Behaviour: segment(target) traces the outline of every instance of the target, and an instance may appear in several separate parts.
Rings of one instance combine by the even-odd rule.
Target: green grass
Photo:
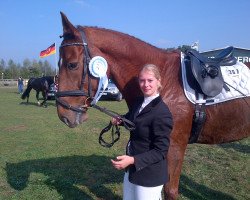
[[[23,104],[15,88],[0,88],[0,170],[0,199],[13,200],[48,200],[60,200],[80,199],[89,200],[122,200],[122,186],[123,172],[115,170],[111,165],[110,159],[123,153],[128,137],[128,133],[125,129],[121,130],[121,139],[112,148],[108,149],[99,145],[98,140],[99,133],[108,123],[110,118],[96,110],[89,110],[89,121],[71,130],[58,119],[54,101],[49,101],[48,108],[38,107],[35,100],[35,95],[31,92],[30,105]],[[180,200],[189,199],[206,199],[210,200],[219,199],[250,199],[249,191],[250,173],[249,145],[250,138],[241,141],[222,145],[189,145],[184,162],[180,183]],[[120,113],[125,113],[127,109],[125,102],[116,102],[102,101],[98,104]]]

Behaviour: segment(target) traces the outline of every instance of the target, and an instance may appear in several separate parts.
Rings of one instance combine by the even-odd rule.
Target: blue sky
[[[0,3],[0,59],[8,60],[12,59],[16,62],[22,63],[25,58],[39,60],[39,53],[56,41],[57,49],[61,42],[59,37],[62,33],[62,26],[61,22],[60,11],[64,12],[70,21],[75,25],[83,25],[103,27],[123,32],[136,37],[146,42],[161,48],[177,47],[183,45],[190,45],[199,40],[199,50],[204,51],[218,48],[222,48],[230,45],[250,49],[250,0],[210,0],[208,1],[196,0],[104,0],[3,0]],[[42,59],[46,59],[54,66],[56,62],[55,56],[53,55]]]

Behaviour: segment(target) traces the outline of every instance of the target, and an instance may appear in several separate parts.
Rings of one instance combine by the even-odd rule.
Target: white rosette
[[[99,56],[94,56],[90,61],[89,66],[89,70],[91,75],[97,78],[99,78],[99,82],[97,91],[93,100],[91,103],[91,105],[92,105],[96,104],[102,95],[102,93],[104,92],[100,93],[100,89],[103,87],[103,92],[106,88],[108,84],[107,72],[108,66],[107,62],[103,57]]]

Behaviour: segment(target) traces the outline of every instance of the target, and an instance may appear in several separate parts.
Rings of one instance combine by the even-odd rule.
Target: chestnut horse
[[[57,110],[60,120],[68,126],[72,128],[87,120],[87,110],[90,105],[88,98],[96,93],[98,86],[98,78],[93,77],[86,66],[89,59],[95,56],[100,56],[106,59],[108,64],[107,76],[114,81],[124,97],[129,108],[130,108],[135,98],[141,94],[137,82],[137,76],[142,66],[148,63],[152,63],[160,67],[162,78],[162,90],[161,95],[164,101],[168,106],[173,115],[174,123],[171,139],[170,146],[167,157],[169,165],[169,169],[170,181],[164,186],[165,196],[166,199],[177,199],[179,182],[185,151],[187,147],[190,135],[194,110],[194,106],[185,96],[182,84],[181,73],[180,51],[168,51],[157,48],[134,37],[118,32],[102,28],[92,27],[73,26],[72,24],[63,13],[61,13],[63,28],[63,40],[60,47],[59,74],[59,90],[57,98]],[[248,137],[250,133],[250,98],[231,100],[221,104],[211,105],[206,107],[207,119],[202,131],[196,143],[215,144],[230,142],[242,139]]]

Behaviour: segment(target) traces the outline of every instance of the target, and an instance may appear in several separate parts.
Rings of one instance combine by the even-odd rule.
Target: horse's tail
[[[29,94],[32,89],[31,83],[33,80],[33,78],[29,79],[26,90],[24,91],[21,97],[23,99],[25,99]]]

